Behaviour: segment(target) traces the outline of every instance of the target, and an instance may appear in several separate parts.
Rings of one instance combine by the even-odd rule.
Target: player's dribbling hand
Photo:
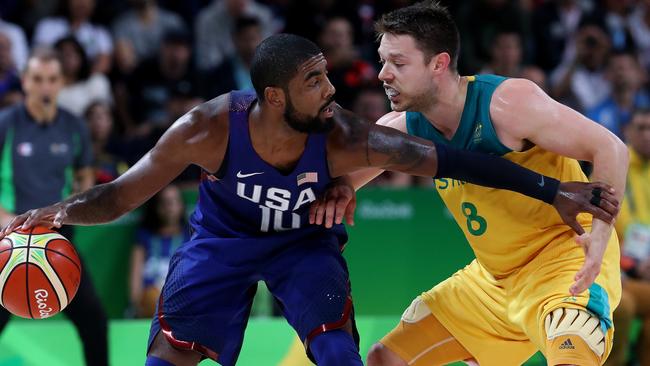
[[[583,235],[585,232],[581,225],[577,222],[577,214],[584,212],[591,214],[596,218],[612,225],[620,209],[620,204],[618,200],[614,195],[614,189],[610,186],[604,183],[597,182],[593,183],[575,182],[561,182],[553,204],[564,223],[571,227],[578,235]],[[594,191],[599,192],[598,206],[594,204]]]
[[[575,276],[573,285],[569,289],[570,293],[575,296],[587,290],[594,282],[600,271],[606,247],[607,247],[609,239],[609,234],[605,237],[592,231],[592,233],[584,233],[581,235],[576,237],[576,242],[581,245],[585,253],[585,260],[582,267]]]
[[[338,181],[327,189],[322,198],[318,199],[312,203],[310,209],[309,220],[310,224],[325,225],[326,228],[331,228],[334,223],[341,224],[344,216],[348,225],[354,225],[354,213],[356,206],[356,196],[354,188],[345,180],[336,180]]]
[[[37,226],[42,226],[48,228],[54,228],[52,227],[60,228],[66,215],[65,210],[58,205],[53,205],[42,208],[30,210],[22,214],[15,217],[0,233],[0,239],[4,238],[7,235],[17,229],[25,230],[26,231]]]

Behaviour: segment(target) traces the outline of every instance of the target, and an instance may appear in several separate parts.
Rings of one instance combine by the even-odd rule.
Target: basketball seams
[[[59,312],[62,311],[61,302],[59,298],[58,291],[50,279],[40,266],[36,265],[38,264],[32,263],[31,262],[27,264],[31,264],[35,266],[42,272],[44,276],[51,288],[55,291],[56,295],[55,297],[57,301],[59,311],[53,314],[54,315],[55,315]],[[58,279],[58,275],[57,273],[57,277]],[[38,319],[42,319],[44,318],[40,318]]]
[[[26,304],[29,312],[30,318],[34,319],[32,312],[31,307],[29,296],[29,255],[32,233],[33,229],[32,229],[29,234],[27,246],[27,251],[25,260],[26,266],[26,273],[25,277],[26,281],[25,287],[26,293]]]
[[[81,268],[78,263],[77,263],[69,256],[55,249],[45,248],[40,248],[40,247],[36,249],[40,249],[46,251],[50,251],[54,253],[58,254],[64,257],[73,263],[77,269],[81,272]],[[19,247],[16,247],[0,251],[0,255],[1,254],[9,250],[27,248],[27,246],[23,246]]]
[[[2,271],[0,271],[0,290],[3,294],[6,286],[6,282],[10,277],[13,272],[13,270],[21,264],[22,256],[24,256],[26,252],[24,251],[16,251],[11,254],[11,256]],[[4,302],[0,299],[0,305],[4,306]]]
[[[0,271],[0,306],[13,308],[17,315],[33,319],[41,319],[40,313],[46,317],[56,314],[68,306],[78,289],[78,282],[81,271],[81,263],[76,250],[69,240],[57,232],[33,229],[27,232],[16,231],[14,235],[6,238],[8,242],[2,242],[0,252],[2,260]],[[42,313],[38,305],[43,306],[39,298],[45,301],[49,298],[53,312]],[[25,270],[25,283],[20,277],[18,272]],[[29,275],[33,265],[36,272]],[[44,291],[50,292],[49,297],[39,297],[48,294]],[[56,297],[56,306],[51,297]],[[55,256],[59,256],[66,259],[59,259]],[[38,293],[35,299],[32,295]],[[22,297],[23,290],[26,297]],[[25,291],[20,287],[25,286]]]
[[[57,300],[59,304],[59,309],[62,310],[69,304],[69,299],[70,297],[67,292],[67,289],[63,282],[60,275],[56,269],[52,264],[49,259],[47,253],[45,253],[45,258],[48,268],[53,271],[56,277],[59,287],[55,286],[47,275],[48,280],[57,294]],[[61,305],[63,304],[61,293],[65,296],[65,305]]]

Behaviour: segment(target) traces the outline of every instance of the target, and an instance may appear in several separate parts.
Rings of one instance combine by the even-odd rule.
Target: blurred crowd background
[[[110,181],[139,159],[173,121],[196,104],[234,89],[252,88],[247,70],[256,45],[268,35],[279,32],[296,33],[312,39],[321,46],[328,61],[329,74],[337,90],[337,102],[373,121],[389,110],[377,75],[379,68],[373,23],[382,13],[413,3],[407,0],[301,0],[40,0],[1,0],[0,10],[0,106],[6,106],[21,100],[20,76],[30,51],[40,47],[52,47],[59,51],[63,59],[65,86],[58,99],[60,106],[85,119],[93,136],[97,183]],[[630,121],[632,109],[650,106],[647,90],[647,71],[650,66],[650,0],[448,0],[441,2],[448,6],[457,21],[462,40],[459,69],[461,74],[490,73],[531,79],[558,100],[578,110],[625,139],[624,126]],[[376,183],[397,186],[429,184],[401,175],[388,175]],[[192,169],[178,178],[181,183],[196,183],[199,171]]]
[[[390,110],[378,75],[379,67],[373,23],[384,13],[414,2],[403,0],[0,0],[0,109],[24,101],[21,79],[29,53],[41,48],[55,49],[61,57],[64,85],[58,96],[58,105],[86,122],[92,143],[95,184],[110,182],[132,166],[176,119],[196,105],[234,89],[253,89],[248,70],[256,46],[267,36],[280,32],[297,33],[318,43],[328,62],[329,76],[337,90],[336,101],[372,122]],[[626,195],[634,205],[625,206],[619,229],[622,240],[633,237],[648,248],[629,251],[623,268],[627,277],[645,283],[640,290],[627,286],[619,316],[624,333],[633,318],[650,319],[650,167],[650,97],[647,78],[650,67],[650,0],[441,0],[451,10],[461,33],[460,74],[490,73],[531,79],[555,99],[593,119],[631,145],[634,157],[629,178],[636,190]],[[194,166],[182,174],[173,185],[159,193],[144,211],[141,227],[136,236],[131,265],[131,316],[149,316],[166,272],[167,259],[187,235],[180,189],[195,187],[200,177],[200,170]],[[385,174],[373,184],[394,187],[430,186],[431,181],[400,174]],[[613,353],[612,364],[622,364],[626,358]],[[642,322],[650,330],[650,320]]]

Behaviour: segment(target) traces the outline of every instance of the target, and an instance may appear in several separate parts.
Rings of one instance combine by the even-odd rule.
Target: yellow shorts
[[[619,302],[621,293],[619,242],[613,234],[604,257],[601,272],[590,289],[575,297],[570,295],[569,289],[584,260],[584,250],[572,239],[564,238],[551,243],[526,265],[506,278],[496,279],[475,260],[469,265],[432,289],[422,294],[422,298],[433,314],[453,336],[482,366],[499,365],[521,365],[539,349],[546,355],[547,340],[544,320],[549,313],[558,308],[574,308],[585,309],[601,318],[601,325],[606,332],[606,350],[602,358],[603,363],[610,351],[613,334],[612,313]]]

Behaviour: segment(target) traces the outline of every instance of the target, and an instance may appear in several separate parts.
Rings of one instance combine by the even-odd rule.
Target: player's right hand
[[[60,228],[62,225],[64,220],[67,215],[64,208],[58,204],[37,209],[30,210],[22,214],[15,217],[0,233],[0,239],[17,229],[27,231],[34,227],[39,226],[50,228]]]
[[[577,214],[584,212],[591,214],[596,218],[608,223],[612,225],[620,209],[620,202],[614,195],[614,189],[610,186],[604,183],[598,182],[591,183],[579,182],[561,182],[553,204],[558,212],[564,223],[571,227],[578,235],[585,234],[584,230],[577,220]],[[594,201],[594,192],[599,191],[599,199]],[[594,202],[598,202],[597,206]]]
[[[356,194],[354,188],[346,181],[341,181],[334,184],[327,189],[322,198],[318,199],[311,204],[310,209],[309,220],[310,224],[324,225],[327,228],[331,228],[334,223],[341,224],[344,216],[348,225],[354,225],[354,213],[356,206]]]

